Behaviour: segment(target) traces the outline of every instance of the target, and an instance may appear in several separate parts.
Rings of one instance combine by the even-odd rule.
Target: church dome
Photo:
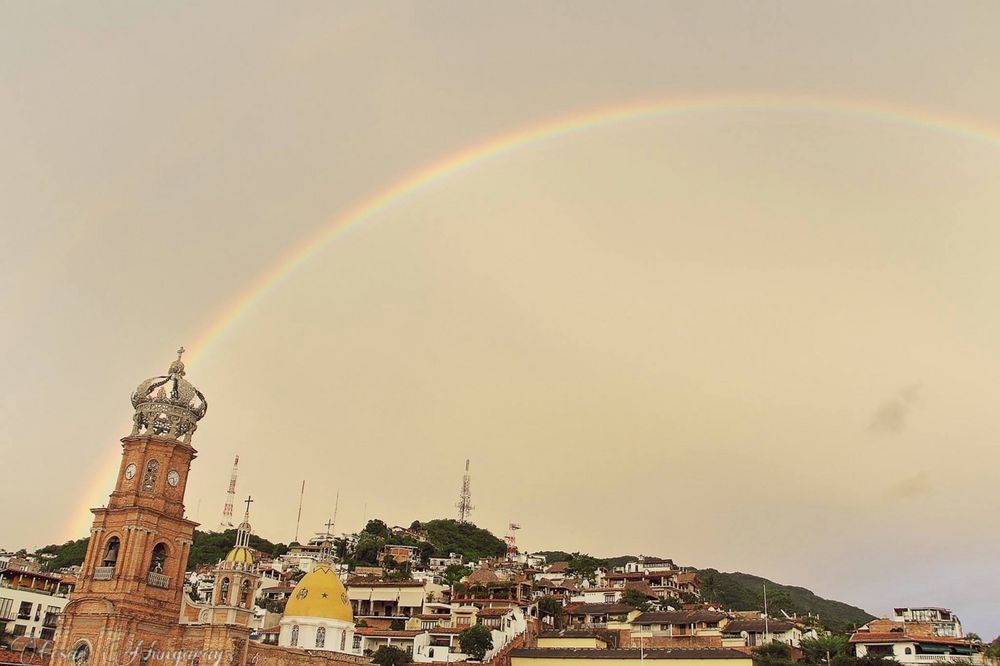
[[[252,552],[248,548],[241,546],[233,547],[226,556],[224,561],[228,563],[244,565],[247,569],[253,565],[253,559]]]
[[[349,623],[353,623],[353,613],[345,587],[329,563],[321,562],[309,573],[304,576],[295,587],[285,607],[284,617],[323,618],[341,620]]]
[[[184,350],[182,346],[178,351],[178,358],[169,366],[167,374],[150,378],[140,383],[132,395],[131,402],[135,410],[132,435],[150,435],[170,437],[188,442],[198,422],[207,412],[207,401],[201,392],[185,379],[185,367],[181,359]]]

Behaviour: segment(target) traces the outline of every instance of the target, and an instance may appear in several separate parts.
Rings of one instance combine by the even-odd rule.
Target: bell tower
[[[106,507],[91,509],[95,516],[87,551],[73,595],[61,615],[54,642],[53,664],[107,664],[146,663],[142,656],[132,656],[132,650],[167,650],[179,640],[178,620],[182,601],[185,570],[196,524],[184,517],[184,494],[192,460],[197,454],[190,441],[199,421],[207,411],[206,397],[185,378],[182,347],[166,374],[142,381],[130,398],[134,411],[132,432],[122,439],[123,454],[116,484]]]

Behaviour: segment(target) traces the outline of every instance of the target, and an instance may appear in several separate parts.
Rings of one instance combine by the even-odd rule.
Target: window
[[[298,643],[299,633],[299,629],[298,625],[294,625],[292,629],[291,634],[291,640],[290,642],[292,647],[297,647]]]
[[[12,607],[13,599],[9,598],[0,597],[0,622],[13,619]]]
[[[904,653],[907,655],[913,654],[912,653],[912,649],[911,647],[907,647],[904,649]]]
[[[32,608],[33,604],[29,601],[24,601],[20,603],[18,615],[18,619],[31,619]]]
[[[101,566],[108,567],[114,567],[116,563],[120,546],[120,541],[118,537],[112,536],[107,542]]]
[[[315,647],[320,648],[324,648],[325,646],[326,631],[325,627],[319,627],[316,632]]]
[[[343,652],[345,651],[346,641],[346,631],[341,631],[340,640],[340,651]]]
[[[75,666],[87,666],[90,661],[91,652],[89,644],[81,640],[73,649],[71,653],[71,660]]]
[[[154,490],[158,474],[159,466],[159,461],[152,459],[147,462],[143,477],[142,490],[144,491],[151,492]]]
[[[359,635],[354,635],[352,642],[352,649],[356,650],[360,649],[361,645],[362,637]]]
[[[244,607],[248,607],[248,602],[250,590],[250,584],[248,580],[244,580],[241,585],[240,592],[240,605]]]
[[[167,556],[167,548],[165,543],[161,542],[154,547],[152,556],[151,558],[149,571],[162,574],[164,570],[165,561]]]
[[[220,586],[220,591],[218,600],[216,605],[228,605],[229,594],[230,584],[230,580],[228,577],[222,579]]]
[[[16,624],[14,625],[13,634],[15,636],[24,636],[26,632],[27,626],[28,625]]]

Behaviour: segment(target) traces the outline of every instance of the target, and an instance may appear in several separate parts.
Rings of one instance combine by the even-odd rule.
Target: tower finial
[[[186,349],[182,346],[177,349],[177,359],[172,362],[168,370],[168,374],[175,375],[184,376],[185,372],[185,367],[181,358]]]

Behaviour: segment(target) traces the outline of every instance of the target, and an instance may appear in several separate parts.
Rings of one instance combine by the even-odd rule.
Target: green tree
[[[398,618],[391,620],[389,629],[395,631],[400,631],[405,629],[405,620]]]
[[[372,663],[382,666],[405,666],[410,663],[410,659],[407,653],[403,650],[394,646],[384,645],[378,648],[371,659]]]
[[[564,611],[562,602],[558,598],[548,595],[541,598],[538,603],[538,608],[542,617],[552,617],[558,623]]]
[[[815,638],[805,638],[801,640],[800,647],[804,654],[804,661],[811,664],[831,664],[834,657],[848,654],[849,640],[848,636],[835,634],[823,634]]]
[[[787,666],[793,663],[790,658],[790,650],[788,646],[779,642],[771,642],[752,649],[752,658],[755,666]]]
[[[286,601],[279,599],[269,599],[265,598],[256,602],[256,605],[269,612],[280,614],[284,612]]]
[[[457,564],[452,564],[447,567],[443,573],[444,580],[448,583],[450,596],[454,598],[454,591],[455,587],[462,579],[471,574],[471,569],[467,567]]]
[[[649,608],[649,602],[646,595],[638,590],[629,588],[625,590],[621,597],[621,603],[631,606],[641,611],[647,611]]]
[[[492,635],[489,629],[483,625],[474,625],[462,631],[459,635],[459,643],[463,652],[469,655],[473,660],[482,661],[488,651],[493,650],[493,642]]]
[[[385,522],[379,519],[370,519],[362,531],[365,533],[373,535],[385,539],[389,537],[390,533],[389,529]]]
[[[571,559],[568,565],[568,570],[581,579],[592,581],[594,580],[597,569],[603,565],[603,561],[586,554],[574,553],[573,559]]]
[[[384,539],[367,532],[363,532],[359,537],[355,548],[354,557],[355,562],[373,566],[377,565],[379,561],[379,557],[384,545]]]

